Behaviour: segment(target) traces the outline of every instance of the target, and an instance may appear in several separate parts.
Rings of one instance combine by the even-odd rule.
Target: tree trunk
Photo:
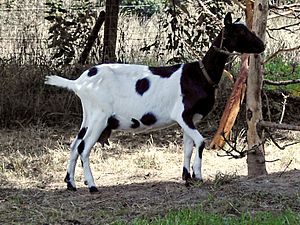
[[[103,60],[102,58],[103,63],[117,62],[116,61],[116,57],[115,53],[116,49],[117,34],[118,16],[119,10],[120,0],[106,0],[106,9],[104,33],[103,54]]]
[[[262,62],[261,55],[255,54],[250,57],[249,75],[247,81],[247,116],[246,114],[248,127],[247,135],[248,149],[251,150],[247,155],[248,175],[250,177],[255,177],[261,175],[267,174],[265,162],[265,156],[263,140],[263,132],[261,128],[260,130],[258,124],[262,119],[261,94],[263,79],[262,67],[261,62]],[[254,9],[253,30],[263,41],[265,40],[266,26],[267,22],[268,10],[268,1],[262,0],[256,0],[254,4]]]

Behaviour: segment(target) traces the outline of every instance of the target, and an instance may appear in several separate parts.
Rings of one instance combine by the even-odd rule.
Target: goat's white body
[[[82,102],[84,110],[84,114],[91,112],[91,115],[83,115],[86,119],[92,117],[99,116],[99,111],[105,116],[113,115],[120,122],[118,129],[132,131],[137,133],[165,127],[174,124],[178,114],[176,106],[182,102],[182,96],[180,87],[181,67],[169,78],[163,78],[159,76],[153,75],[147,66],[140,65],[120,64],[104,64],[96,67],[99,71],[96,76],[88,77],[88,71],[85,71],[77,80],[70,80],[54,76],[47,77],[47,84],[64,87],[74,91],[78,95]],[[154,125],[147,126],[141,123],[139,128],[133,129],[131,119],[140,119],[146,112],[150,112],[156,115],[157,121]],[[146,77],[150,82],[150,87],[143,95],[139,95],[136,91],[135,85],[138,80]]]
[[[107,119],[112,115],[119,123],[116,129],[121,130],[131,131],[136,133],[159,129],[178,123],[185,131],[185,139],[189,144],[185,144],[185,153],[184,166],[190,169],[190,159],[194,142],[198,149],[203,141],[203,138],[197,130],[190,129],[184,122],[182,118],[182,113],[184,110],[180,81],[182,74],[182,66],[175,71],[171,76],[166,78],[154,74],[150,71],[148,66],[123,64],[104,64],[93,67],[97,69],[97,74],[92,76],[88,76],[89,70],[85,71],[77,80],[71,80],[55,76],[46,76],[46,84],[67,88],[75,92],[81,100],[83,109],[83,120],[81,128],[88,127],[88,130],[85,136],[90,137],[85,144],[87,149],[90,149],[95,143],[107,124]],[[80,140],[75,139],[71,145],[71,157],[68,172],[70,176],[69,180],[75,188],[74,174],[76,162],[78,155],[76,150],[80,144]],[[147,125],[140,123],[138,128],[132,128],[132,119],[140,120],[140,118],[149,112],[155,115],[156,119],[155,124]],[[93,178],[89,167],[88,162],[89,151],[81,153],[82,162],[88,164],[84,168],[85,177],[89,187],[94,186]],[[149,89],[142,94],[137,93],[136,88],[137,81],[147,77],[149,84]],[[201,171],[201,159],[197,156],[198,152],[197,150],[194,165],[198,166],[194,169],[195,177],[202,180]]]

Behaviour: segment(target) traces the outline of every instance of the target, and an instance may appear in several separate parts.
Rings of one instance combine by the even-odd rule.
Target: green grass
[[[282,58],[276,58],[265,65],[265,79],[268,79],[274,81],[291,80],[296,79],[300,79],[300,64],[295,62],[285,60]],[[287,92],[293,95],[294,96],[300,96],[300,83],[296,84],[293,84],[284,86],[280,86],[266,85],[267,89],[272,90],[278,90]]]
[[[300,224],[300,214],[287,210],[279,214],[268,212],[260,212],[255,214],[255,217],[249,213],[243,213],[239,216],[233,215],[226,215],[226,216],[208,212],[204,212],[200,207],[195,209],[189,208],[175,211],[171,211],[164,216],[163,217],[145,218],[144,219],[140,218],[134,220],[130,222],[130,224],[141,225],[149,224],[154,225],[176,225],[187,224],[191,225],[195,224],[212,225],[210,224],[219,225],[225,225],[229,224],[240,225],[253,225],[257,224],[262,225],[296,224]],[[116,225],[121,225],[127,223],[121,221],[114,223]]]

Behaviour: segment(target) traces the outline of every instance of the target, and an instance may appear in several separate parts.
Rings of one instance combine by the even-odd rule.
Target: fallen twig
[[[291,164],[293,160],[294,159],[291,159],[284,170],[279,174],[279,177],[281,177],[286,171]]]

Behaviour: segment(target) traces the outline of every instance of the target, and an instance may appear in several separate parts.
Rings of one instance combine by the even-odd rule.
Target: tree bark
[[[267,174],[265,162],[265,156],[263,140],[263,130],[259,128],[258,124],[262,119],[261,93],[263,81],[262,62],[261,54],[250,55],[249,75],[247,81],[247,104],[246,108],[248,129],[247,134],[248,149],[256,150],[254,151],[250,151],[247,156],[248,176],[250,177],[254,177],[262,175]],[[266,28],[268,12],[268,1],[262,0],[256,0],[254,4],[254,11],[253,30],[264,42],[265,38]]]
[[[120,0],[106,0],[106,9],[104,33],[103,54],[103,60],[102,58],[103,63],[107,63],[116,62],[116,53],[115,55],[116,47],[117,36],[118,16],[119,10]]]

